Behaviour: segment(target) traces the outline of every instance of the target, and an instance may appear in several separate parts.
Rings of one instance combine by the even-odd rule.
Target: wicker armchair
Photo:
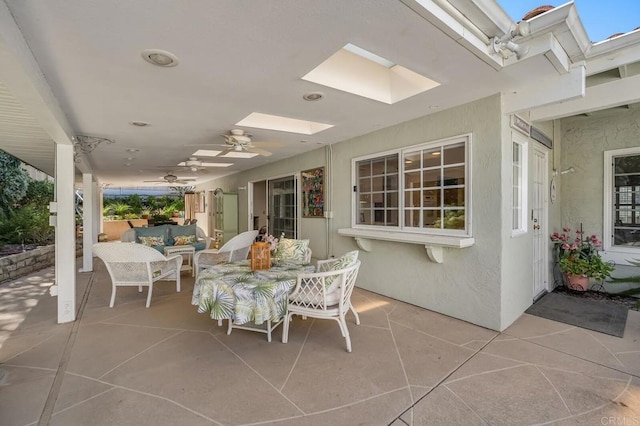
[[[351,304],[351,298],[361,261],[356,260],[347,266],[340,269],[336,269],[340,264],[340,259],[331,259],[324,261],[318,261],[317,270],[319,272],[298,275],[297,284],[288,301],[287,312],[284,319],[282,342],[286,344],[288,340],[289,324],[293,315],[299,315],[304,318],[311,317],[322,319],[331,319],[338,322],[342,335],[346,340],[347,351],[351,353],[351,342],[345,318],[350,309],[356,318],[356,325],[360,324],[359,316]]]
[[[234,262],[247,259],[250,248],[258,233],[257,229],[252,231],[247,231],[233,237],[219,249],[209,249],[196,252],[194,256],[194,265],[196,280],[200,271],[221,262]]]
[[[112,284],[112,292],[109,307],[114,307],[117,286],[138,286],[140,293],[144,285],[149,287],[146,303],[146,308],[150,306],[153,289],[153,283],[157,281],[176,281],[176,291],[180,293],[180,271],[183,260],[181,255],[166,257],[153,248],[141,244],[131,243],[95,243],[92,252],[104,262],[111,278]]]

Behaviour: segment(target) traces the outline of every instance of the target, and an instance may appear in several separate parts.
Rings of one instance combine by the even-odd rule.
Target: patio
[[[280,343],[280,327],[272,344],[261,334],[235,329],[230,336],[205,314],[198,314],[190,302],[194,279],[183,273],[181,294],[171,282],[156,285],[150,308],[144,308],[146,292],[138,293],[136,288],[119,288],[114,308],[109,309],[110,281],[103,264],[96,260],[94,273],[77,273],[79,309],[78,322],[56,325],[56,300],[47,294],[54,275],[51,268],[0,286],[0,410],[3,426],[38,424],[66,425],[181,424],[245,425],[250,424],[317,425],[526,424],[638,424],[640,420],[640,312],[630,310],[624,338],[620,339],[525,314],[502,334],[358,289],[352,298],[363,324],[358,327],[348,317],[354,352],[347,353],[337,325],[333,321],[295,320],[291,325],[289,344]]]

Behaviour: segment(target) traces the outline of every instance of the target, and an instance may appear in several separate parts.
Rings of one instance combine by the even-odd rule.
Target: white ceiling
[[[169,171],[158,166],[178,164],[198,149],[187,144],[223,144],[221,136],[252,111],[331,124],[332,128],[311,136],[247,128],[255,141],[281,141],[285,146],[271,149],[274,156],[235,160],[234,166],[199,176],[206,179],[252,168],[500,92],[512,90],[536,80],[556,77],[559,73],[545,55],[533,55],[504,68],[489,66],[487,59],[445,33],[399,0],[265,0],[115,1],[83,0],[4,0],[8,9],[74,134],[109,138],[116,143],[98,146],[86,159],[99,181],[117,186],[140,186],[143,180],[155,179]],[[304,81],[300,78],[349,42],[441,83],[439,87],[390,105]],[[0,147],[47,171],[53,171],[52,156],[39,159],[25,148],[42,144],[43,136],[26,117],[21,124],[31,129],[29,138],[15,139],[15,123],[7,118],[21,107],[0,82]],[[142,60],[140,51],[151,48],[163,49],[176,55],[181,63],[175,68],[158,68]],[[504,34],[498,27],[508,17],[502,12],[493,23],[475,7],[466,13],[477,15],[479,24],[489,36]],[[321,101],[307,102],[302,97],[305,93],[318,91],[326,95]],[[132,127],[131,121],[148,121],[149,127]],[[484,0],[473,0],[474,4],[494,3]],[[141,150],[133,154],[127,152],[128,147]],[[496,4],[490,10],[501,11]]]

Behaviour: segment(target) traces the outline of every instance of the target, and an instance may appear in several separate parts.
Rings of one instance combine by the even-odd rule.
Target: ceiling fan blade
[[[283,142],[275,141],[258,141],[254,142],[251,142],[252,145],[256,147],[267,148],[272,148],[283,147],[285,144]]]
[[[228,148],[224,150],[214,157],[214,158],[219,157],[221,157],[229,153],[230,152],[232,152],[237,151],[233,148],[235,147],[226,147]]]
[[[256,147],[252,147],[245,150],[248,152],[255,153],[256,153],[267,157],[272,155],[272,153],[268,151]]]

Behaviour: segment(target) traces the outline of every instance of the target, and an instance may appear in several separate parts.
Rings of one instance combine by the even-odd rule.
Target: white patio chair
[[[357,259],[349,265],[341,269],[333,269],[341,259],[333,259],[325,261],[318,261],[318,272],[298,275],[297,284],[293,292],[289,297],[288,305],[284,320],[282,342],[286,344],[288,340],[289,324],[293,315],[300,315],[304,318],[308,317],[337,320],[342,334],[346,341],[347,352],[351,352],[351,342],[345,318],[348,311],[352,311],[356,319],[356,325],[360,324],[359,316],[351,304],[351,297],[361,262]]]
[[[308,247],[305,251],[304,258],[304,263],[311,263],[312,255],[312,250],[309,248]]]
[[[92,252],[104,262],[110,275],[112,283],[112,292],[109,306],[111,309],[114,305],[117,286],[138,286],[140,293],[144,285],[149,287],[146,304],[147,309],[150,305],[153,289],[153,283],[157,281],[176,281],[176,291],[180,293],[180,272],[183,260],[181,255],[166,257],[153,248],[141,244],[131,243],[95,243]]]
[[[221,262],[234,262],[247,259],[249,251],[258,233],[257,229],[251,231],[247,231],[233,237],[219,249],[209,249],[196,252],[194,256],[194,265],[196,280],[200,271]]]

